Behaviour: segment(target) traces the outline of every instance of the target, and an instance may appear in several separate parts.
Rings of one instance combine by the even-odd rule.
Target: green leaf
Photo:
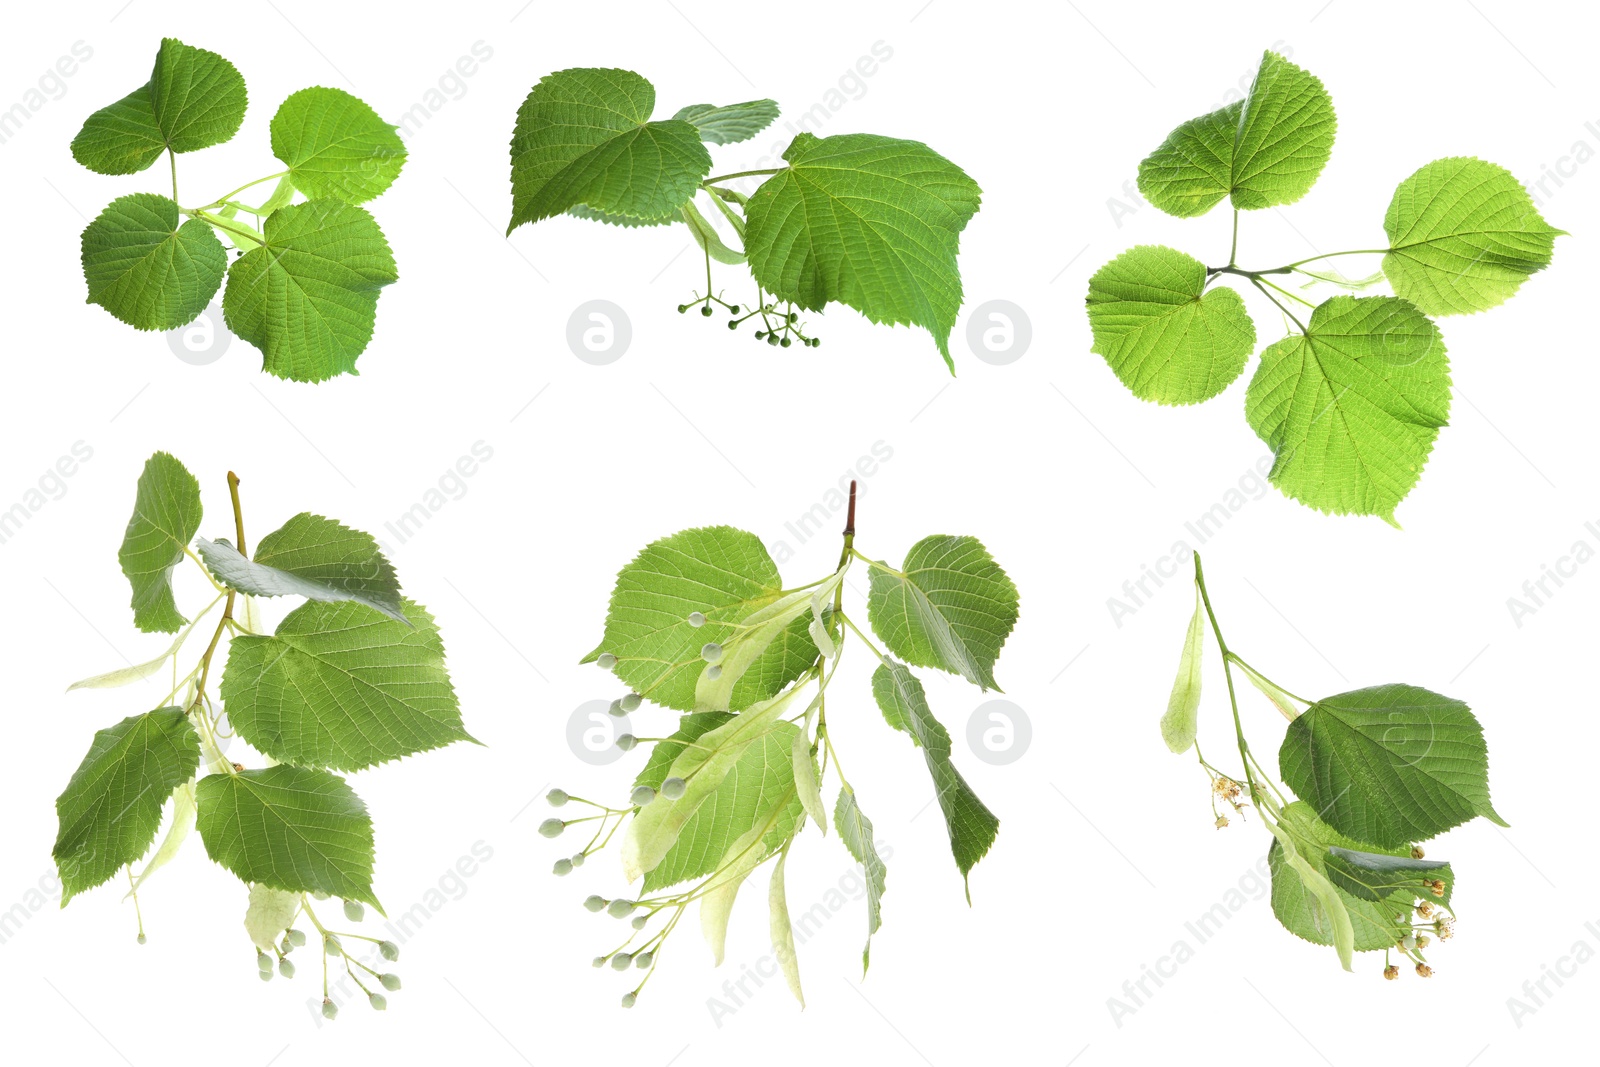
[[[1333,884],[1339,901],[1351,922],[1353,951],[1371,951],[1392,948],[1405,931],[1395,919],[1396,914],[1410,917],[1412,894],[1397,894],[1381,903],[1357,897],[1335,885],[1327,870],[1331,849],[1345,847],[1368,848],[1346,837],[1319,820],[1310,806],[1296,800],[1285,807],[1280,815],[1280,829],[1289,835],[1297,853],[1322,878]],[[1274,840],[1268,855],[1272,886],[1271,896],[1274,913],[1285,928],[1302,939],[1321,945],[1334,945],[1334,928],[1328,912],[1306,886],[1299,874],[1287,863],[1281,842]]]
[[[164,134],[157,122],[151,97],[150,86],[145,84],[122,99],[90,115],[70,145],[74,159],[89,170],[106,175],[125,175],[143,171],[159,159],[166,147]]]
[[[644,890],[649,893],[709,874],[731,861],[745,866],[746,873],[798,831],[805,814],[797,794],[792,756],[793,738],[799,729],[792,724],[775,720],[740,750],[740,754],[714,786],[696,801],[692,812],[657,865],[645,873]],[[695,779],[690,779],[690,793],[677,801],[659,798],[651,804],[681,804],[695,794]],[[685,778],[684,770],[675,767],[673,774]],[[703,745],[716,739],[702,739]]]
[[[198,764],[198,738],[181,708],[168,707],[124,719],[121,723],[96,733],[91,747],[56,802],[60,828],[52,853],[60,873],[63,906],[75,895],[103,883],[147,852],[160,825],[162,810],[170,794],[194,775]]]
[[[114,200],[84,230],[81,237],[81,261],[88,289],[87,303],[98,304],[119,320],[140,330],[169,330],[190,322],[203,311],[220,286],[227,263],[227,253],[209,225],[195,218],[181,223],[178,204],[163,196],[136,192]]]
[[[790,165],[761,185],[748,202],[745,250],[756,281],[778,299],[818,311],[831,301],[845,303],[876,323],[916,325],[929,330],[947,364],[953,367],[947,342],[963,300],[957,260],[960,233],[979,208],[981,189],[958,167],[922,143],[867,134],[852,134],[823,138],[801,132],[782,156]]]
[[[1451,393],[1447,355],[1437,327],[1412,304],[1399,298],[1335,296],[1316,307],[1305,335],[1288,337],[1266,348],[1246,394],[1246,416],[1252,428],[1276,455],[1269,480],[1287,495],[1326,513],[1376,515],[1394,525],[1393,510],[1417,482],[1440,428],[1447,423]]]
[[[659,793],[662,784],[670,774],[673,763],[684,750],[706,733],[734,719],[736,715],[731,712],[701,712],[680,715],[677,728],[669,737],[655,743],[645,766],[635,778],[634,787],[644,785]]]
[[[779,104],[769,98],[718,107],[710,104],[698,104],[686,106],[673,115],[673,119],[689,122],[696,128],[701,139],[708,143],[722,145],[749,140],[772,123],[779,115]]]
[[[976,538],[965,536],[932,536],[919,541],[907,554],[902,572],[881,563],[872,564],[868,605],[870,626],[895,656],[912,665],[937,668],[961,676],[984,689],[998,689],[992,668],[1018,616],[1018,593],[1013,583]]]
[[[863,951],[863,974],[870,965],[871,936],[881,927],[881,899],[886,887],[886,867],[877,851],[872,823],[860,809],[853,789],[846,784],[841,786],[835,809],[834,820],[840,838],[852,856],[864,867],[867,886],[868,939]]]
[[[1208,290],[1206,265],[1194,258],[1165,246],[1135,246],[1102,267],[1090,280],[1087,304],[1093,339],[1092,351],[1102,355],[1124,385],[1141,399],[1174,405],[1198,403],[1220,394],[1242,371],[1255,346],[1255,327],[1237,291],[1221,284]]]
[[[1269,851],[1269,870],[1273,870],[1273,852],[1275,848],[1279,864],[1287,864],[1304,894],[1304,905],[1319,918],[1331,944],[1335,947],[1344,970],[1352,971],[1352,956],[1355,949],[1354,924],[1342,893],[1335,887],[1318,866],[1314,865],[1301,851],[1291,834],[1268,819],[1265,823],[1276,839]]]
[[[930,710],[922,684],[906,666],[893,660],[885,660],[876,670],[872,679],[873,695],[888,721],[897,729],[904,729],[922,750],[947,827],[952,853],[960,870],[970,905],[969,871],[988,851],[997,836],[999,821],[981,801],[952,764],[950,735]]]
[[[1330,847],[1325,863],[1325,870],[1330,880],[1342,890],[1360,899],[1383,902],[1398,894],[1426,898],[1437,896],[1447,908],[1453,889],[1453,872],[1448,862],[1389,855],[1336,847]],[[1444,886],[1443,894],[1434,894],[1426,882],[1441,881]]]
[[[779,855],[772,872],[769,890],[769,934],[774,953],[783,971],[788,988],[797,1001],[804,1007],[804,997],[801,984],[791,919],[787,903],[785,879],[785,867],[788,851],[787,846]]]
[[[222,306],[230,330],[263,352],[266,372],[296,381],[322,381],[342,373],[356,373],[355,362],[372,337],[380,289],[398,279],[396,264],[386,240],[374,219],[362,208],[331,199],[318,199],[280,209],[267,218],[264,228],[265,243],[233,262]]]
[[[354,770],[471,738],[462,725],[457,698],[445,666],[444,649],[432,617],[419,604],[401,600],[406,622],[394,621],[359,603],[308,602],[287,615],[272,635],[240,635],[233,639],[220,691],[234,729],[256,749],[280,761],[296,765]]]
[[[228,541],[198,540],[197,550],[218,582],[231,589],[256,597],[299,596],[323,602],[354,601],[377,610],[401,622],[406,622],[398,580],[392,567],[370,535],[312,513],[301,513],[262,539],[255,552],[254,562],[244,559]]]
[[[208,775],[197,783],[198,828],[210,858],[246,882],[293,892],[318,892],[368,904],[383,913],[371,887],[374,852],[372,825],[366,806],[343,779],[325,770],[280,765],[258,770]]]
[[[244,922],[247,934],[258,949],[271,955],[275,953],[279,937],[293,922],[301,908],[301,894],[257,884],[250,887],[247,909]]]
[[[230,62],[215,53],[186,45],[174,38],[165,38],[161,43],[149,85],[152,106],[157,126],[161,129],[167,146],[177,153],[190,152],[228,141],[240,129],[247,106],[247,94],[243,78]]]
[[[784,595],[779,571],[757,536],[725,525],[685,530],[649,544],[619,574],[611,597],[602,641],[584,662],[604,652],[617,656],[616,676],[646,699],[680,711],[696,710],[696,685],[706,664],[700,653],[705,643],[731,645],[748,618],[778,601]],[[774,696],[814,663],[817,655],[803,614],[774,640],[733,686],[729,707],[736,711]],[[689,625],[688,616],[698,610],[708,621],[699,628]]]
[[[749,748],[762,742],[780,723],[782,715],[797,694],[793,689],[776,698],[756,705],[697,737],[694,746],[684,745],[670,765],[669,775],[686,779],[686,794],[674,801],[660,795],[639,809],[625,830],[620,852],[625,879],[630,883],[659,867],[701,805],[716,793]],[[689,857],[687,848],[678,855],[687,874],[678,874],[678,879],[692,877],[707,856]],[[792,789],[792,767],[789,759],[791,734],[784,733],[782,754]],[[708,837],[717,829],[713,818],[702,825]],[[723,853],[720,848],[708,860],[713,861]]]
[[[1432,837],[1479,815],[1506,826],[1490,804],[1487,776],[1487,751],[1481,728],[1466,704],[1412,685],[1389,684],[1344,693],[1317,701],[1289,725],[1279,756],[1281,777],[1299,797],[1311,804],[1331,827],[1356,840],[1392,849]]]
[[[1161,733],[1166,744],[1173,753],[1182,754],[1194,745],[1197,732],[1197,716],[1201,695],[1201,676],[1204,645],[1205,613],[1197,585],[1195,608],[1188,626],[1176,678],[1170,695],[1167,709],[1160,722]]]
[[[381,195],[398,176],[406,158],[406,149],[394,126],[385,122],[368,104],[343,90],[317,87],[299,90],[284,101],[270,122],[272,153],[289,167],[289,176],[295,186],[310,199],[329,197],[356,205]]]
[[[726,264],[739,264],[747,261],[744,254],[729,247],[717,232],[698,210],[691,201],[683,205],[681,212],[683,219],[687,224],[691,233],[702,249],[719,262]]]
[[[1246,98],[1182,124],[1139,166],[1138,186],[1142,194],[1159,209],[1179,217],[1199,216],[1228,196],[1236,209],[1259,209],[1295,202],[1309,191],[1329,159],[1337,127],[1332,101],[1319,79],[1272,51],[1265,52]]]
[[[202,512],[198,482],[177,459],[165,452],[157,452],[148,459],[138,480],[135,504],[118,554],[120,566],[131,585],[135,625],[144,632],[177,632],[186,620],[177,610],[171,583],[172,570],[183,560],[184,550],[198,529]]]
[[[655,88],[645,79],[627,70],[576,68],[553,73],[539,80],[519,109],[511,146],[513,211],[508,231],[584,204],[599,211],[643,218],[673,217],[709,173],[711,161],[695,126],[680,119],[649,121],[655,102]]]
[[[565,213],[572,216],[612,225],[630,228],[665,226],[684,220],[680,217],[671,215],[658,218],[643,218],[600,211],[583,204],[578,204],[567,209]]]
[[[1545,223],[1524,187],[1505,168],[1471,157],[1451,157],[1430,162],[1399,184],[1383,222],[1391,244],[1381,264],[1397,295],[1409,299],[1425,312],[1438,315],[1476,312],[1502,304],[1533,274],[1550,265],[1554,238],[1566,233]]]

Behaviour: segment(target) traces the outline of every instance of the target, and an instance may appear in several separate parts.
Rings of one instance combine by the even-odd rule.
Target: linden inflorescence
[[[680,314],[698,306],[703,317],[711,317],[715,313],[711,305],[715,304],[727,309],[731,316],[727,324],[730,330],[736,330],[747,321],[760,316],[762,328],[756,330],[754,336],[756,340],[787,348],[797,341],[805,347],[820,347],[820,339],[805,334],[799,323],[799,316],[792,303],[785,303],[781,311],[775,303],[762,302],[759,298],[763,295],[758,292],[758,302],[749,306],[749,310],[741,315],[742,305],[727,302],[709,293],[703,296],[692,293],[691,301],[676,307]]]
[[[331,1021],[337,1017],[339,1007],[329,993],[328,976],[330,958],[341,962],[348,976],[363,993],[374,1010],[385,1010],[388,1002],[384,993],[368,986],[368,981],[388,992],[398,991],[403,985],[397,974],[379,971],[353,956],[344,948],[343,939],[373,944],[384,961],[393,962],[399,959],[399,946],[394,942],[357,933],[330,930],[319,921],[307,896],[301,896],[301,912],[310,922],[320,938],[323,987],[322,1015]],[[271,954],[257,948],[257,960],[261,981],[270,981],[275,970],[285,978],[293,978],[297,969],[290,956],[294,949],[306,946],[308,938],[305,932],[291,925],[285,931]],[[359,923],[365,918],[365,907],[357,901],[342,901],[344,915],[350,922]],[[313,894],[317,900],[328,900],[326,894]],[[365,982],[358,970],[366,974]]]

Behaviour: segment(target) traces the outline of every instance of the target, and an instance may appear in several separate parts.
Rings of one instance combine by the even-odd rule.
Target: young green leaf
[[[406,623],[398,581],[393,568],[370,535],[344,526],[337,521],[302,512],[259,541],[252,561],[244,559],[228,541],[197,541],[197,550],[214,576],[224,586],[255,597],[300,596],[323,602],[353,601],[375,609],[400,622]]]
[[[184,559],[184,550],[197,531],[202,513],[198,482],[180,462],[168,453],[158,451],[147,460],[138,481],[134,511],[128,522],[118,556],[121,569],[130,582],[135,625],[144,632],[177,632],[186,621],[176,608],[171,581],[172,570]]]
[[[244,881],[293,892],[319,892],[369,904],[382,913],[371,886],[374,851],[371,821],[365,805],[343,779],[324,770],[280,765],[263,769],[207,775],[197,783],[198,828],[210,857]]]
[[[266,372],[297,381],[322,381],[342,373],[355,373],[355,361],[371,340],[380,290],[398,279],[396,264],[382,231],[365,209],[333,199],[317,199],[278,210],[265,221],[263,244],[235,261],[229,272],[222,309],[230,330],[263,351]]]
[[[52,852],[60,875],[63,907],[75,895],[101,884],[145,854],[156,836],[166,798],[194,775],[198,764],[198,738],[181,708],[169,707],[126,718],[117,725],[98,732],[88,752],[56,802],[60,829]]]
[[[241,635],[233,639],[220,691],[235,730],[256,749],[282,762],[352,771],[471,738],[463,728],[457,698],[445,666],[443,645],[433,619],[422,606],[403,599],[405,622],[395,621],[362,604],[308,602],[284,617],[273,635]]]
[[[1139,167],[1138,185],[1142,194],[1159,209],[1179,217],[1199,216],[1227,196],[1235,209],[1259,209],[1295,202],[1309,191],[1329,159],[1337,126],[1331,99],[1319,79],[1272,51],[1265,52],[1246,98],[1180,125]]]
[[[1384,854],[1331,846],[1325,861],[1325,870],[1330,880],[1342,890],[1360,899],[1383,902],[1400,894],[1412,897],[1437,898],[1448,908],[1453,888],[1453,872],[1448,862]],[[1442,891],[1435,893],[1428,884],[1434,881],[1442,883]]]
[[[1237,291],[1225,285],[1207,289],[1208,275],[1203,262],[1164,246],[1135,246],[1105,265],[1090,280],[1087,305],[1094,340],[1092,351],[1101,354],[1126,387],[1141,399],[1172,405],[1194,404],[1218,395],[1239,376],[1255,347],[1255,327]]]
[[[165,196],[138,192],[115,199],[82,231],[81,256],[90,304],[98,304],[117,319],[139,330],[169,330],[190,322],[203,311],[220,286],[227,263],[226,251],[207,223],[192,218],[180,223],[179,206]]]
[[[1530,276],[1551,264],[1554,238],[1566,233],[1545,223],[1526,190],[1508,170],[1476,158],[1454,157],[1431,161],[1398,185],[1383,222],[1391,244],[1382,266],[1397,295],[1409,299],[1428,314],[1446,315],[1486,310],[1507,301]]]
[[[250,888],[244,924],[247,934],[258,949],[270,955],[275,952],[279,937],[294,921],[301,907],[301,896],[299,892],[291,892],[254,883]]]
[[[687,121],[695,127],[703,141],[713,144],[724,145],[748,140],[767,127],[778,117],[779,109],[775,100],[763,99],[718,107],[710,104],[699,104],[686,106],[673,115],[673,119]]]
[[[860,809],[854,790],[846,784],[841,786],[835,809],[834,822],[842,842],[853,857],[863,866],[867,884],[867,902],[868,936],[862,958],[864,975],[870,964],[871,937],[881,927],[881,900],[886,888],[886,867],[877,850],[872,823]]]
[[[357,205],[380,195],[395,181],[406,159],[406,149],[395,128],[381,119],[368,104],[341,89],[316,87],[299,90],[284,101],[270,122],[272,153],[288,166],[292,184],[310,199],[329,197]]]
[[[696,709],[696,685],[706,664],[699,652],[706,643],[730,643],[743,623],[784,596],[781,575],[760,540],[753,534],[724,525],[686,530],[651,543],[619,573],[611,598],[602,641],[584,661],[594,661],[602,652],[616,656],[616,676],[637,693],[665,707],[686,711]],[[773,696],[811,666],[817,655],[801,616],[746,669],[732,690],[728,707],[737,711]],[[708,621],[696,628],[687,618],[692,610],[702,613]]]
[[[894,655],[909,664],[940,669],[961,676],[983,689],[998,689],[992,668],[1018,616],[1018,595],[1015,585],[976,538],[965,536],[932,536],[919,541],[907,554],[901,571],[880,563],[872,564],[868,605],[870,626]]]
[[[1393,849],[1435,836],[1480,814],[1498,825],[1506,825],[1490,804],[1487,776],[1487,754],[1482,729],[1466,704],[1412,685],[1389,683],[1318,700],[1290,724],[1279,755],[1281,777],[1296,794],[1313,806],[1330,826],[1357,841]]]
[[[803,1008],[804,1002],[791,919],[787,903],[785,879],[785,865],[789,850],[786,846],[780,853],[774,865],[769,888],[769,934],[774,954],[779,963],[790,991]]]
[[[1327,513],[1376,515],[1393,524],[1395,507],[1417,482],[1440,428],[1447,424],[1451,394],[1447,355],[1437,327],[1410,302],[1398,298],[1335,296],[1317,306],[1304,335],[1291,336],[1266,348],[1246,394],[1246,415],[1251,426],[1276,455],[1269,480],[1287,495]]]
[[[166,146],[176,153],[191,152],[228,141],[240,129],[248,103],[244,80],[232,63],[213,52],[187,45],[173,38],[163,38],[148,87],[156,124],[161,130]]]
[[[821,138],[801,132],[782,155],[789,165],[759,187],[746,206],[745,250],[755,279],[765,290],[806,310],[820,310],[832,300],[851,306],[876,323],[916,325],[929,330],[947,364],[953,368],[948,341],[963,299],[957,260],[960,233],[979,208],[981,189],[956,165],[921,143],[861,133]]]
[[[649,81],[627,70],[575,68],[549,74],[536,85],[520,107],[511,146],[513,210],[508,232],[523,224],[551,217],[581,203],[607,213],[649,218],[675,215],[710,171],[711,160],[694,125],[681,119],[651,121],[656,92]]]
[[[875,699],[890,724],[909,733],[914,743],[922,750],[947,827],[952,852],[962,876],[970,905],[970,870],[986,854],[997,836],[999,820],[979,799],[954,766],[951,757],[951,741],[946,728],[933,716],[920,680],[903,664],[887,659],[874,671],[872,686]]]
[[[1195,601],[1195,608],[1189,623],[1177,673],[1169,699],[1168,707],[1160,722],[1161,733],[1168,747],[1173,753],[1182,754],[1194,745],[1197,732],[1197,716],[1201,695],[1201,675],[1204,646],[1205,618],[1204,607],[1197,587]]]

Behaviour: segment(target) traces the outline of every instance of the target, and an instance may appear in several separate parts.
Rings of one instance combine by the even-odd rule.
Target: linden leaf
[[[332,197],[355,205],[377,197],[393,183],[405,162],[407,152],[395,126],[383,121],[368,104],[341,89],[314,87],[297,91],[284,101],[271,121],[272,153],[289,167],[289,180],[309,198]]]
[[[690,122],[697,130],[701,139],[708,143],[723,145],[748,140],[767,127],[778,117],[779,109],[775,100],[763,99],[718,107],[710,104],[690,105],[679,110],[672,118]]]
[[[88,290],[87,302],[101,306],[120,321],[141,330],[171,330],[194,320],[207,306],[220,286],[227,263],[227,253],[209,225],[195,218],[180,223],[179,205],[164,196],[136,192],[114,200],[84,229],[81,239],[81,259]]]
[[[145,632],[177,632],[186,621],[177,609],[171,582],[172,570],[184,559],[184,551],[198,528],[202,513],[198,482],[182,463],[166,452],[157,452],[148,459],[138,480],[134,510],[128,522],[118,556],[121,569],[131,584],[135,626]]]
[[[255,597],[300,596],[323,602],[356,601],[409,625],[403,612],[399,583],[393,568],[370,535],[317,515],[301,513],[262,539],[257,546],[253,562],[244,558],[226,541],[198,540],[196,549],[218,581],[229,588]]]

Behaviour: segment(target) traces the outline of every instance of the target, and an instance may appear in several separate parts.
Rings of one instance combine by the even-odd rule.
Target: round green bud
[[[584,853],[578,853],[571,857],[570,861],[573,867],[580,867],[584,864],[586,857]]]
[[[637,737],[629,732],[618,736],[615,743],[617,748],[623,751],[631,751],[637,744]]]
[[[670,777],[663,781],[660,794],[669,800],[677,800],[684,796],[687,784],[685,779],[678,777]]]
[[[274,974],[273,970],[269,967],[258,972],[258,975],[261,981],[265,982],[269,981],[273,978]]]
[[[790,324],[795,324],[798,320],[798,313],[790,312],[787,317],[787,322]]]
[[[608,707],[608,713],[614,717],[622,717],[625,713],[622,708],[620,699],[612,701]]]
[[[698,611],[693,611],[687,617],[687,621],[691,627],[698,628],[704,625],[706,621],[706,616],[702,613]]]
[[[303,931],[295,928],[289,928],[286,932],[286,937],[294,946],[299,947],[304,946],[307,940],[306,935]]]
[[[342,955],[342,947],[336,936],[332,935],[327,935],[324,939],[324,949],[327,954],[333,956],[338,956]]]
[[[640,915],[633,918],[630,922],[634,930],[643,930],[648,923],[649,919],[648,915]]]
[[[820,338],[812,338],[810,342],[811,348],[820,347]]]
[[[606,908],[609,902],[604,898],[598,895],[592,894],[584,900],[583,905],[586,909],[592,912],[598,912]]]
[[[632,963],[632,956],[628,953],[624,952],[620,952],[611,957],[611,965],[614,970],[620,971],[628,969]]]
[[[722,672],[722,667],[717,664],[712,664],[705,668],[705,677],[709,680],[714,681],[718,679]]]
[[[641,785],[634,788],[630,795],[630,801],[633,806],[642,807],[652,802],[655,797],[655,790],[647,785]]]
[[[356,901],[346,900],[343,905],[344,914],[349,921],[354,922],[361,922],[364,917],[364,907],[360,902]]]
[[[379,943],[379,951],[383,958],[391,962],[397,961],[400,955],[400,950],[398,945],[390,941],[383,941]]]
[[[677,311],[681,314],[686,313],[687,309],[687,305],[677,305]]]
[[[608,914],[615,918],[625,918],[635,910],[635,904],[630,901],[618,898],[611,901],[607,906]]]
[[[280,959],[278,967],[279,972],[285,979],[293,979],[296,970],[295,966],[289,959]]]
[[[766,334],[764,331],[757,330],[754,335],[755,339],[759,341],[765,338]]]
[[[783,337],[780,342],[780,346],[784,348],[792,347],[792,340],[788,337]]]
[[[713,313],[712,308],[708,305],[704,305],[701,310],[702,315],[709,318]]]
[[[335,1019],[338,1013],[338,1006],[330,999],[325,997],[322,1006],[322,1013],[325,1018],[331,1020]]]
[[[740,305],[734,304],[729,306],[730,315],[738,315],[741,309]]]
[[[557,876],[564,876],[570,874],[573,869],[573,865],[570,859],[563,858],[556,861],[553,865],[553,873]]]
[[[273,967],[272,958],[262,951],[258,949],[257,964],[258,962],[258,969],[264,972],[270,972]]]
[[[624,712],[631,713],[637,710],[641,704],[642,698],[638,693],[631,692],[620,699],[620,704]]]
[[[402,986],[401,980],[398,975],[391,973],[384,973],[379,976],[379,980],[385,989],[392,992],[400,990]]]
[[[701,657],[708,663],[716,664],[722,657],[724,650],[720,644],[713,642],[704,644],[701,651]]]
[[[775,346],[779,344],[779,339],[775,332],[774,333],[768,333],[767,340],[769,344]]]
[[[617,661],[617,657],[611,653],[602,653],[597,658],[597,664],[602,670],[611,671],[616,667]]]
[[[736,321],[729,321],[727,325],[729,329],[735,331],[738,329],[739,323]],[[737,314],[737,310],[735,310],[733,314]]]
[[[547,838],[555,838],[562,834],[566,825],[564,821],[558,818],[550,818],[541,822],[538,831],[541,835]]]
[[[1403,947],[1407,952],[1416,949],[1417,940],[1414,934],[1408,934],[1403,939],[1402,943]]]
[[[137,936],[137,943],[141,945],[146,944],[147,940],[146,936],[143,932],[139,932]]]
[[[286,955],[291,952],[294,946],[286,934],[281,940],[279,944],[279,949],[280,955]]]
[[[653,961],[653,953],[648,951],[640,953],[634,957],[634,964],[639,969],[648,969],[651,965]]]
[[[552,806],[557,807],[565,805],[569,799],[569,795],[565,791],[558,788],[554,788],[549,791],[546,798],[548,803]]]
[[[637,998],[636,993],[629,992],[622,997],[620,1002],[622,1008],[632,1008],[636,1002]]]
[[[595,956],[592,961],[592,966],[597,969],[603,967],[607,962],[607,956]]]
[[[374,1010],[386,1010],[387,1004],[386,998],[381,994],[375,992],[369,994],[369,1003]]]

